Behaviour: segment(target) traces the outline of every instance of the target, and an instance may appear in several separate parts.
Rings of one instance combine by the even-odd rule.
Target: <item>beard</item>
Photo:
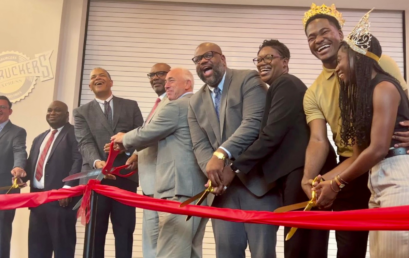
[[[224,75],[225,71],[224,67],[222,63],[220,63],[216,66],[217,65],[212,65],[213,74],[209,77],[205,77],[203,72],[199,66],[196,69],[198,75],[201,80],[208,85],[212,87],[216,87],[222,79]]]

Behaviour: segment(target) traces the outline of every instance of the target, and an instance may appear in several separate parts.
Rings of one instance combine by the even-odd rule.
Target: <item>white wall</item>
[[[27,98],[17,103],[13,107],[14,112],[11,118],[13,122],[25,128],[28,134],[27,141],[28,149],[35,136],[48,128],[45,118],[45,111],[50,102],[55,98],[66,102],[71,110],[77,106],[78,100],[81,71],[82,56],[85,28],[85,15],[87,0],[0,0],[0,23],[4,25],[0,27],[0,34],[3,38],[0,42],[0,52],[13,50],[21,52],[33,59],[35,54],[45,51],[54,50],[51,59],[54,75],[54,79],[43,82],[38,81],[34,90]],[[348,0],[334,0],[326,3],[329,4],[334,3],[340,8],[362,9],[366,10],[373,7],[385,10],[404,10],[406,14],[406,60],[409,60],[409,4],[407,0],[373,0],[369,3],[364,1]],[[221,4],[272,6],[287,6],[298,7],[308,10],[312,0],[289,0],[285,1],[271,0],[261,0],[257,1],[249,0],[162,0],[162,2],[175,2]],[[17,212],[14,225],[12,244],[12,258],[27,258],[27,243],[28,213],[27,209],[22,209]],[[406,72],[409,76],[409,68],[407,64]],[[149,0],[153,2],[157,0]]]

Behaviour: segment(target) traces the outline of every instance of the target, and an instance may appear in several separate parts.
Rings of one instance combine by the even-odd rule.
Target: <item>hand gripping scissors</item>
[[[300,209],[304,207],[304,211],[308,211],[312,209],[312,208],[316,206],[317,196],[316,192],[312,190],[312,197],[310,201],[303,202],[277,208],[274,212],[280,213],[295,210]],[[289,232],[286,236],[286,241],[290,240],[291,238],[295,233],[297,229],[298,228],[292,227]],[[313,180],[312,185],[314,186],[318,181],[318,177],[317,177]],[[320,183],[324,180],[321,178]]]
[[[198,198],[196,205],[200,205],[206,198],[208,195],[208,194],[213,192],[213,187],[211,186],[211,182],[209,179],[208,184],[208,188],[194,196],[181,203],[179,207],[184,207],[189,204],[197,200]],[[186,222],[187,221],[193,216],[188,215],[186,218]]]
[[[9,190],[4,194],[8,194],[12,189],[22,188],[26,186],[26,184],[18,184],[18,178],[16,178],[13,180],[13,184],[10,186],[0,187],[0,191],[7,190]]]
[[[108,158],[105,165],[102,169],[97,169],[85,172],[82,172],[71,175],[63,179],[63,182],[66,182],[83,178],[92,178],[96,176],[96,180],[101,181],[105,176],[109,174],[114,175],[121,177],[128,177],[136,173],[136,171],[132,171],[126,174],[120,174],[121,170],[126,168],[130,165],[124,165],[116,167],[113,167],[113,164],[116,158],[121,152],[121,150],[115,150],[114,147],[114,142],[110,142],[110,149],[109,153]],[[82,201],[82,197],[74,207],[73,210],[78,209],[80,206]]]

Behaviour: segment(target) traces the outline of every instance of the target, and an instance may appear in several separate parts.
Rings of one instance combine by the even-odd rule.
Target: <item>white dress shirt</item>
[[[226,73],[225,71],[225,74],[224,74],[222,79],[218,85],[217,87],[220,89],[220,93],[222,96],[223,90],[223,88],[225,80]],[[214,89],[216,88],[208,86],[210,91],[211,91],[211,95],[214,106],[215,104],[215,96]],[[227,153],[227,154],[230,159],[231,157],[231,153],[225,148],[221,146],[218,147],[223,150]]]
[[[46,164],[50,154],[55,141],[60,133],[64,126],[63,126],[59,128],[58,127],[57,132],[54,136],[53,142],[51,144],[48,152],[44,161],[43,169],[42,173],[43,175],[39,182],[35,176],[37,169],[39,159],[43,151],[48,140],[51,136],[52,132],[55,129],[51,128],[49,132],[44,139],[40,147],[39,154],[37,158],[37,160],[34,172],[34,177],[31,179],[34,187],[38,189],[44,189],[44,180],[46,172]]]
[[[111,109],[112,117],[114,113],[114,110],[113,101],[110,101],[113,99],[113,95],[110,96],[110,97],[105,100],[101,100],[97,98],[94,99],[98,102],[98,103],[103,113],[105,114],[105,101],[110,103],[109,104]],[[93,168],[97,168],[95,166],[95,164],[97,161],[101,161],[102,160],[99,159],[95,160],[93,164]],[[112,119],[113,121],[113,116]]]
[[[98,102],[101,109],[104,114],[105,114],[105,101],[108,102],[109,102],[110,107],[112,112],[111,111],[113,117],[113,115],[114,114],[114,110],[113,101],[111,101],[113,97],[113,95],[110,96],[110,97],[105,100],[99,100],[101,99],[96,98],[94,99]],[[112,117],[112,119],[114,118]]]
[[[2,123],[0,123],[0,133],[9,121],[8,119],[7,121],[6,121]]]

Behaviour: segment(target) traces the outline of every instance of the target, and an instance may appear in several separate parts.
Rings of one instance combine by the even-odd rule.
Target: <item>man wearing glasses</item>
[[[158,145],[152,145],[138,152],[137,151],[128,159],[127,164],[132,164],[134,170],[137,166],[138,168],[140,183],[144,195],[153,197],[154,193],[155,174],[157,161]],[[151,69],[147,76],[148,77],[152,88],[158,96],[143,126],[147,125],[158,113],[169,101],[166,95],[165,85],[166,83],[166,76],[172,67],[165,63],[156,63]],[[159,231],[158,223],[159,223],[158,215],[157,211],[153,211],[144,209],[143,214],[142,243],[143,258],[156,258],[156,250]]]
[[[9,120],[9,117],[12,113],[12,104],[6,96],[0,96],[0,177],[0,187],[8,186],[12,184],[12,178],[21,178],[26,176],[25,167],[27,158],[26,147],[26,130],[15,125]],[[12,225],[15,214],[15,210],[0,210],[0,258],[10,258],[10,244],[12,232]],[[19,193],[20,189],[14,189],[9,192],[12,193]],[[2,190],[0,194],[5,194],[8,190]]]
[[[305,154],[309,139],[309,130],[305,120],[305,116],[303,108],[303,98],[307,88],[301,80],[289,73],[290,51],[285,45],[277,40],[265,40],[259,48],[258,56],[253,60],[261,77],[262,81],[269,85],[264,113],[258,138],[253,144],[230,165],[230,169],[225,169],[223,184],[230,184],[236,173],[247,175],[254,169],[258,167],[266,179],[268,184],[276,183],[275,188],[272,192],[279,194],[278,198],[282,198],[282,205],[288,205],[303,202],[308,200],[300,185],[303,177]],[[290,240],[284,242],[285,258],[327,258],[327,249],[320,246],[327,241],[328,231],[299,229]],[[277,209],[280,205],[280,202],[270,203]],[[284,237],[291,229],[286,226]],[[270,243],[275,245],[275,239],[270,239]]]
[[[229,168],[227,160],[236,158],[256,140],[259,132],[265,104],[267,88],[256,71],[227,69],[226,59],[220,47],[213,43],[202,43],[196,48],[193,60],[198,75],[205,84],[201,89],[190,98],[188,117],[194,152],[199,165],[215,189],[213,193],[217,196],[210,195],[208,203],[216,207],[250,210],[262,210],[273,211],[276,203],[280,201],[278,195],[272,190],[272,185],[268,185],[265,177],[260,170],[255,169],[246,174],[242,173],[236,174],[229,185],[224,184],[225,168]],[[212,220],[216,246],[216,257],[221,258],[244,258],[247,243],[249,243],[252,257],[263,258],[270,258],[275,257],[275,250],[276,226],[268,225],[237,223],[218,220]],[[223,195],[217,195],[222,193],[226,189]]]

